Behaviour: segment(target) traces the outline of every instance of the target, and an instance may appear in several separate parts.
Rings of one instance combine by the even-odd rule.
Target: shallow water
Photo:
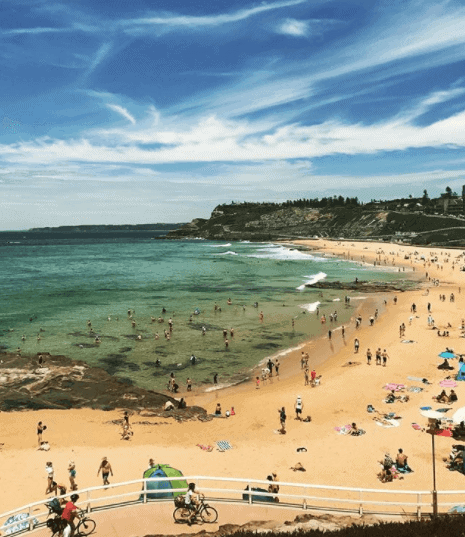
[[[347,322],[357,301],[350,307],[344,305],[344,291],[307,289],[303,284],[321,279],[351,281],[355,279],[388,281],[406,278],[404,273],[390,272],[271,244],[242,242],[222,243],[196,240],[186,241],[157,241],[138,236],[89,238],[82,234],[74,238],[55,240],[27,235],[9,245],[0,235],[0,348],[14,350],[20,346],[23,354],[34,354],[45,351],[83,360],[146,388],[156,389],[165,388],[170,371],[175,370],[181,384],[189,376],[196,385],[211,384],[214,373],[218,373],[221,385],[239,382],[263,359],[328,330],[328,325],[322,327],[314,311],[318,301],[321,313],[338,312],[338,321],[334,326]],[[164,337],[170,315],[174,326],[170,341]],[[225,347],[222,329],[228,329],[229,348]],[[161,315],[166,319],[164,323],[150,322]],[[189,360],[192,354],[198,359],[194,366]],[[101,344],[95,343],[95,334],[100,336]],[[261,310],[264,316],[263,323],[258,319]],[[206,326],[206,335],[202,336],[202,326]],[[232,326],[235,332],[232,338],[229,331]],[[89,332],[88,319],[94,332]],[[198,307],[200,314],[192,315]],[[229,297],[233,305],[226,305]],[[162,366],[155,366],[158,358]]]

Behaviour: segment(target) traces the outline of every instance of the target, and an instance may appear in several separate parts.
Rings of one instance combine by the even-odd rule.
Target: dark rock
[[[101,368],[91,367],[84,362],[70,359],[63,356],[53,356],[47,353],[39,353],[46,357],[42,367],[38,367],[37,357],[19,356],[6,352],[2,357],[3,362],[0,366],[0,376],[7,378],[0,385],[0,411],[7,411],[31,409],[35,410],[44,409],[91,408],[110,410],[118,408],[133,409],[138,411],[142,408],[149,409],[155,416],[166,417],[173,417],[178,420],[193,419],[206,415],[206,411],[199,407],[188,407],[182,410],[176,409],[170,413],[163,411],[164,404],[169,400],[177,407],[177,402],[173,397],[130,385],[131,379],[117,378]],[[117,363],[124,367],[128,366],[121,355],[117,355]]]

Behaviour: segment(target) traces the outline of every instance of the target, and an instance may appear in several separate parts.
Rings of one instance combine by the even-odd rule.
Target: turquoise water
[[[221,385],[236,382],[245,377],[253,366],[265,358],[319,334],[323,330],[314,311],[316,301],[320,303],[320,314],[338,311],[338,325],[347,321],[354,309],[344,306],[344,292],[314,290],[302,287],[306,281],[325,277],[329,280],[351,281],[355,278],[393,280],[406,275],[377,270],[336,259],[312,255],[278,245],[246,242],[218,243],[203,241],[159,241],[136,237],[88,238],[83,235],[76,238],[47,240],[26,236],[9,244],[0,240],[0,348],[11,350],[20,347],[23,354],[36,354],[44,351],[80,359],[145,388],[160,389],[166,386],[169,373],[174,370],[181,385],[189,375],[196,385],[212,384],[213,373],[218,373]],[[224,344],[223,328],[235,330],[227,349]],[[174,327],[169,341],[164,336],[171,316]],[[166,319],[164,323],[152,322],[151,317]],[[193,353],[198,362],[193,366],[189,360]],[[89,331],[87,320],[91,321],[94,334]],[[95,334],[100,336],[101,344],[95,343]],[[206,326],[206,336],[201,335],[202,326]],[[263,322],[258,318],[261,310],[264,316]],[[198,307],[200,314],[192,315]],[[226,304],[230,297],[233,305]]]

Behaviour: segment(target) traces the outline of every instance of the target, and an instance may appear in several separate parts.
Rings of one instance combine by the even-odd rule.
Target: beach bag
[[[181,495],[179,495],[173,499],[176,507],[184,507],[185,505],[185,496]]]

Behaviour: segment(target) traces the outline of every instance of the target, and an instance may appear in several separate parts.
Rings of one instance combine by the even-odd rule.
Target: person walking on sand
[[[76,473],[75,465],[74,461],[69,461],[68,470],[69,474],[70,488],[73,491],[78,489],[78,487],[75,481]]]
[[[280,431],[283,435],[285,433],[285,429],[286,417],[285,407],[283,407],[279,410],[278,411],[280,415],[280,424],[281,428]]]
[[[188,377],[186,381],[187,389],[187,391],[191,391],[192,389],[192,382],[190,378]]]
[[[358,338],[355,338],[354,343],[354,349],[355,353],[358,353],[359,352],[359,348],[360,344]]]
[[[39,447],[41,446],[42,442],[42,435],[43,431],[45,431],[47,427],[41,423],[43,422],[41,420],[39,423],[38,421],[37,429],[38,443]]]
[[[370,349],[368,347],[366,355],[367,357],[367,365],[371,365],[372,353]]]
[[[316,383],[316,373],[315,369],[312,369],[311,374],[311,386],[314,387],[315,387]]]
[[[107,457],[103,457],[100,465],[98,470],[97,477],[102,471],[103,485],[108,485],[110,484],[108,480],[109,475],[113,476],[113,473],[111,465],[107,459]]]
[[[274,364],[276,376],[278,379],[279,381],[279,371],[280,363],[278,359],[276,359],[275,364]]]
[[[45,493],[46,495],[50,493],[52,491],[54,478],[54,471],[52,462],[47,462],[46,465],[45,470],[47,474],[47,487]]]
[[[387,364],[387,360],[389,356],[388,355],[386,350],[385,348],[381,355],[382,359],[382,365],[385,367]]]
[[[309,383],[309,370],[307,367],[304,372],[305,381],[304,384],[306,387]]]
[[[381,348],[378,348],[376,351],[375,355],[376,357],[376,365],[381,365],[381,357],[382,351],[381,353]]]
[[[302,415],[303,405],[302,399],[300,395],[298,395],[294,406],[296,414],[296,420],[302,420],[301,413]]]

